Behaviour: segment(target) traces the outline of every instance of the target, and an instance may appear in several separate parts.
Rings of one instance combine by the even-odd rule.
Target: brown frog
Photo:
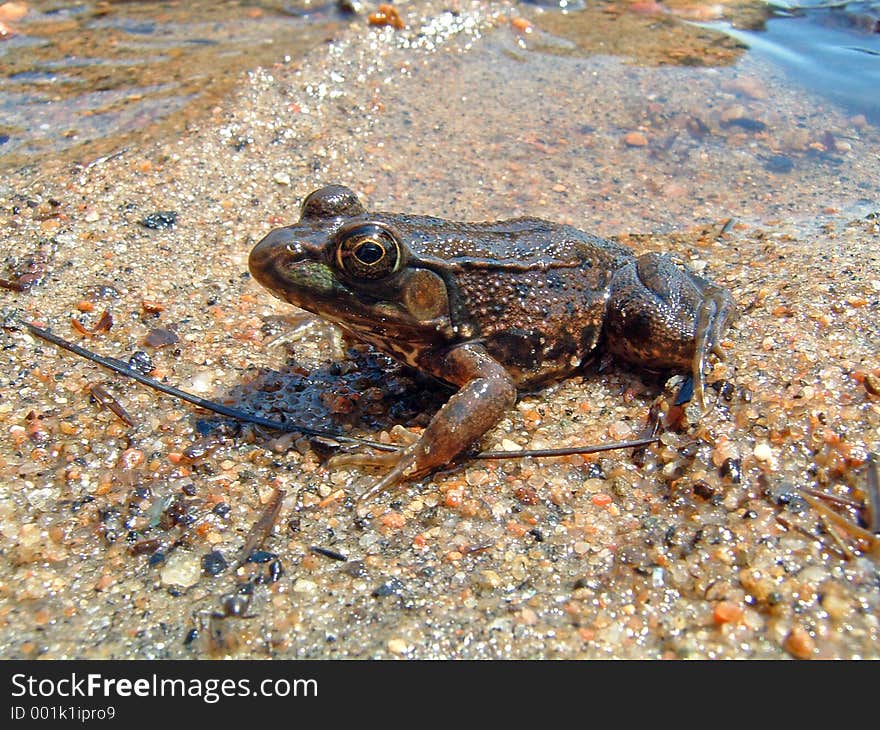
[[[628,248],[570,227],[530,217],[487,223],[460,223],[434,217],[367,212],[353,191],[337,184],[314,191],[303,201],[299,223],[271,231],[250,253],[249,268],[254,277],[278,298],[314,313],[394,357],[459,388],[414,443],[394,455],[394,466],[362,496],[362,500],[403,480],[417,478],[447,464],[489,430],[515,402],[517,390],[571,374],[601,348],[629,362],[652,369],[684,369],[692,372],[697,400],[702,404],[704,361],[710,350],[721,356],[718,343],[735,309],[729,293],[658,253],[637,256]]]

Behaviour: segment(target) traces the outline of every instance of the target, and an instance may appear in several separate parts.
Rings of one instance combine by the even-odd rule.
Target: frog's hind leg
[[[645,367],[659,369],[690,369],[694,383],[694,395],[700,407],[704,407],[704,369],[707,352],[720,353],[719,340],[733,314],[734,308],[733,299],[726,290],[704,279],[666,255],[651,252],[624,263],[613,275],[605,313],[604,340],[607,350],[627,361]]]
[[[720,336],[726,327],[733,314],[733,300],[727,291],[704,280],[699,280],[702,298],[696,314],[694,328],[694,339],[695,345],[691,368],[694,386],[694,397],[700,408],[705,410],[704,391],[704,382],[705,364],[707,353],[712,352],[722,360],[726,356],[720,345]]]

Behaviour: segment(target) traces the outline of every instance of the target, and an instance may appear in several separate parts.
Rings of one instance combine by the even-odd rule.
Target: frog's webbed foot
[[[414,459],[411,453],[414,449],[414,445],[391,452],[373,453],[360,453],[344,454],[332,457],[328,462],[329,468],[335,468],[341,466],[362,466],[388,469],[387,473],[379,479],[365,492],[360,495],[357,500],[357,508],[358,514],[364,512],[366,503],[376,495],[393,487],[406,478],[407,467],[413,463]]]
[[[705,356],[710,352],[722,360],[726,357],[720,345],[720,337],[727,325],[733,313],[733,300],[727,291],[709,282],[702,282],[702,298],[695,318],[694,333],[695,347],[691,368],[694,386],[694,397],[701,410],[705,411],[704,390]]]
[[[395,425],[389,433],[404,445],[392,451],[387,451],[379,453],[365,453],[361,451],[336,455],[330,458],[327,463],[329,467],[333,468],[352,465],[357,466],[380,467],[387,467],[395,465],[401,458],[405,448],[419,441],[419,434],[399,425]]]

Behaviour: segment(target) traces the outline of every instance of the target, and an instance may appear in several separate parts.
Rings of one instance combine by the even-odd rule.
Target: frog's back
[[[605,239],[586,233],[568,225],[560,224],[534,217],[524,217],[498,221],[465,223],[435,217],[382,213],[370,214],[369,218],[390,225],[415,255],[425,259],[440,259],[446,262],[491,262],[502,266],[506,264],[522,267],[590,263],[596,266],[614,266],[616,262],[633,256],[630,249]]]
[[[446,280],[453,323],[460,326],[462,340],[481,341],[492,356],[505,366],[519,386],[526,387],[570,373],[589,357],[600,339],[612,274],[634,256],[628,248],[568,226],[530,217],[483,223],[460,223],[433,217],[373,214],[371,218],[391,225],[422,265],[433,270]]]

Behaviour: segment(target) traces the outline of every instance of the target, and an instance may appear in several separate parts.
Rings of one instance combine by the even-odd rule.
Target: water
[[[856,113],[862,113],[874,121],[880,121],[880,45],[880,3],[855,2],[851,3],[819,3],[775,8],[772,15],[759,30],[740,30],[729,24],[716,26],[747,45],[752,53],[765,57],[785,68],[793,82],[824,95]]]
[[[290,2],[96,3],[32,2],[25,17],[4,20],[14,32],[0,43],[0,167],[12,167],[65,156],[81,164],[132,142],[173,135],[205,114],[231,92],[246,71],[303,54],[331,36],[340,25],[352,21],[353,16],[333,3],[300,2]],[[749,49],[790,71],[792,82],[822,93],[843,106],[872,120],[880,120],[880,102],[876,91],[880,77],[880,11],[876,2],[827,6],[771,8],[759,2],[748,8],[724,9],[727,22],[713,24]],[[599,8],[617,21],[588,51],[631,55],[642,41],[643,29],[630,30],[622,19],[631,14],[655,13],[667,32],[671,20],[663,7],[648,3],[624,4],[607,3]],[[730,58],[713,55],[678,57],[674,34],[660,51],[675,63],[697,65],[732,62]],[[548,10],[548,21],[582,36],[573,42],[583,47],[590,23],[578,25],[576,8],[567,15]],[[698,3],[673,11],[687,20],[719,6]],[[569,9],[583,4],[562,3]]]
[[[112,151],[132,141],[172,135],[208,111],[232,90],[245,71],[282,60],[286,56],[298,57],[328,37],[346,16],[331,4],[319,7],[306,3],[267,3],[211,2],[201,1],[188,3],[82,3],[30,2],[25,16],[5,23],[14,31],[0,45],[0,166],[13,166],[65,155],[81,162]]]

